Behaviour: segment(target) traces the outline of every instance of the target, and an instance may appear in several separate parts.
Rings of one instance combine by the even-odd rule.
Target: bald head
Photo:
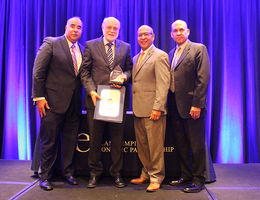
[[[139,27],[137,33],[138,35],[141,29],[145,29],[146,30],[152,34],[154,34],[153,31],[153,30],[150,26],[146,25],[143,25]]]
[[[172,25],[172,30],[173,28],[173,27],[177,25],[178,24],[182,25],[185,29],[189,28],[187,27],[187,23],[185,21],[181,20],[177,20],[173,22]]]
[[[190,34],[190,30],[187,27],[187,25],[185,21],[181,20],[177,20],[172,23],[172,29],[171,36],[175,41],[178,45],[181,45],[185,43],[188,38],[189,34]]]
[[[138,42],[140,46],[143,51],[147,50],[153,43],[155,36],[153,30],[150,26],[146,25],[142,25],[141,28],[140,26],[137,32],[138,38]]]

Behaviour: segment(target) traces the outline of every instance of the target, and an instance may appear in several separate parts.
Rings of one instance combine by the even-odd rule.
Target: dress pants
[[[40,174],[41,180],[50,179],[53,168],[57,157],[59,144],[60,134],[62,139],[61,145],[62,147],[62,153],[63,175],[68,176],[73,175],[74,171],[73,163],[73,159],[76,147],[77,137],[79,125],[80,113],[77,105],[78,101],[72,101],[66,113],[59,114],[51,111],[52,110],[46,110],[46,115],[41,120],[40,133],[40,156],[41,154],[40,163],[40,170],[41,170]]]
[[[150,178],[150,182],[156,182],[161,184],[165,176],[164,153],[164,145],[166,126],[166,116],[161,116],[160,120],[150,120],[149,117],[144,118],[134,117],[134,125],[137,144],[138,155],[141,161],[143,166],[141,174],[141,177],[145,178],[149,180]]]
[[[121,175],[121,171],[123,166],[123,155],[122,151],[123,139],[124,119],[122,123],[118,123],[106,122],[93,119],[94,114],[94,110],[90,109],[87,112],[87,122],[88,128],[90,135],[90,150],[88,156],[88,164],[91,170],[90,173],[91,176],[100,176],[103,171],[103,166],[101,162],[101,146],[103,139],[104,134],[109,132],[111,143],[111,154],[112,164],[109,170],[111,176],[116,177]]]
[[[175,99],[175,95],[169,91],[168,104],[168,113],[171,121],[174,138],[175,143],[174,144],[180,160],[181,172],[181,177],[185,179],[190,179],[197,183],[204,183],[205,181],[204,175],[205,169],[205,111],[203,108],[201,111],[201,117],[195,120],[191,118],[185,119],[181,118],[178,112]]]
[[[35,145],[34,148],[33,156],[31,166],[31,170],[35,172],[38,172],[40,167],[40,136],[38,135],[36,139]]]

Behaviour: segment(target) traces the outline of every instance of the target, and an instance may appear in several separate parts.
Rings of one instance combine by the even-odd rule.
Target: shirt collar
[[[104,45],[107,45],[109,43],[104,36],[103,39]],[[115,41],[113,41],[112,43],[114,46],[115,42]]]
[[[144,52],[144,54],[147,54],[149,51],[154,45],[153,43],[149,48],[144,51],[142,49],[141,49],[140,53],[143,53]]]
[[[188,41],[187,39],[184,43],[179,46],[177,44],[176,49],[178,48],[181,48],[183,50],[186,46]]]
[[[69,40],[68,39],[66,36],[65,34],[65,37],[70,48],[73,44],[74,44],[77,49],[78,43],[79,42],[73,43]]]

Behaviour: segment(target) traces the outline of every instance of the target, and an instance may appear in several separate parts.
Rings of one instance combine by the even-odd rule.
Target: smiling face
[[[73,43],[77,42],[81,36],[82,30],[82,24],[81,20],[77,17],[73,17],[75,18],[72,18],[67,21],[67,25],[65,27],[65,34],[68,40]]]
[[[185,22],[181,20],[176,20],[172,25],[172,29],[171,36],[179,46],[180,45],[182,44],[187,40],[190,33],[190,31],[187,27],[187,26],[186,22]]]
[[[138,30],[138,42],[140,46],[143,51],[147,50],[153,43],[155,36],[153,32],[153,29],[150,27],[146,25],[141,26]]]
[[[116,39],[117,39],[119,33],[120,27],[120,23],[117,19],[113,17],[108,17],[110,18],[105,18],[102,24],[102,28],[103,34],[107,41],[111,43]]]

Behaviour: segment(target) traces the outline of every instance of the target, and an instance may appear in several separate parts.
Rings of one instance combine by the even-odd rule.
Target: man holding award
[[[123,164],[123,155],[121,149],[123,142],[123,137],[124,119],[122,123],[107,121],[93,119],[96,104],[100,102],[96,99],[101,100],[101,96],[97,93],[98,85],[107,87],[111,84],[111,91],[118,87],[120,91],[121,86],[125,84],[128,79],[131,75],[132,66],[132,62],[130,54],[130,46],[129,44],[117,39],[120,28],[120,23],[115,17],[108,17],[103,20],[102,26],[103,36],[99,38],[92,40],[86,42],[85,50],[81,68],[81,81],[86,92],[84,102],[84,104],[87,110],[87,124],[90,135],[90,151],[88,157],[88,164],[90,168],[90,179],[88,184],[88,188],[96,188],[98,178],[102,173],[103,169],[101,161],[101,145],[105,129],[109,131],[111,142],[111,150],[112,164],[110,167],[110,173],[114,178],[115,186],[120,188],[126,186],[121,176],[121,171]]]
[[[166,103],[168,91],[170,84],[170,74],[169,59],[167,53],[155,47],[153,43],[155,36],[152,28],[146,25],[142,25],[138,30],[138,42],[142,51],[133,58],[134,65],[132,75],[132,89],[134,120],[134,125],[137,144],[138,155],[141,161],[143,166],[140,177],[131,180],[131,183],[136,184],[141,184],[149,181],[150,183],[146,190],[149,192],[153,192],[159,189],[162,182],[165,176],[164,161],[164,144],[166,125]]]

